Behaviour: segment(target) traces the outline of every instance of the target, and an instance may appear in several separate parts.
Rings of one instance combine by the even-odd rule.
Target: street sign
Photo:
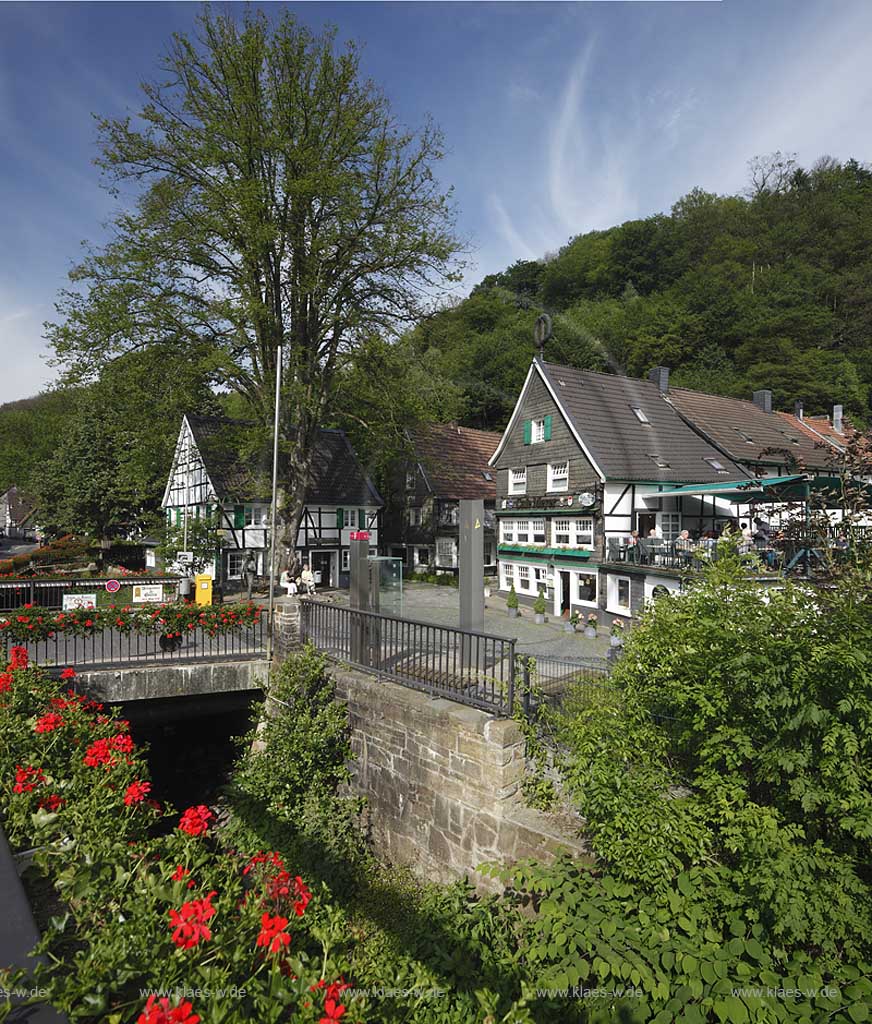
[[[185,551],[179,551],[177,554],[176,559],[179,564],[185,565],[189,565],[193,563],[194,557],[193,552]]]
[[[80,609],[95,608],[97,603],[97,597],[96,593],[79,593],[71,594],[67,593],[62,595],[62,610],[64,611]]]
[[[368,541],[370,538],[370,531],[352,531],[350,535],[350,540],[355,540]]]
[[[119,592],[121,585],[119,581],[114,579],[106,581],[105,586],[105,590],[109,593],[113,594]]]
[[[132,599],[134,603],[152,603],[150,602],[162,603],[164,599],[163,586],[159,584],[153,585],[134,585]]]

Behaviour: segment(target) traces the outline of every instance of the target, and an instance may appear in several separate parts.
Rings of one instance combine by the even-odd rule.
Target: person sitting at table
[[[638,563],[641,558],[642,552],[638,530],[632,530],[630,537],[627,541],[627,560]]]
[[[658,540],[662,539],[662,532],[659,527],[655,525],[648,532],[648,538]]]
[[[691,539],[689,531],[686,529],[681,531],[675,542],[675,548],[677,552],[689,558],[694,546],[693,540]]]
[[[742,541],[740,548],[741,551],[746,552],[750,550],[752,546],[753,536],[753,532],[747,522],[742,522],[740,526]]]

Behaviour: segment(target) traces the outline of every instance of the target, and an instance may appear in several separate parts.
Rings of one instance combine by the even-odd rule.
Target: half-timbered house
[[[505,592],[513,586],[521,599],[533,600],[543,590],[555,616],[598,611],[626,617],[660,592],[678,590],[690,560],[680,548],[685,529],[695,540],[719,534],[727,523],[738,525],[751,500],[801,478],[796,466],[824,468],[827,458],[808,435],[771,411],[771,393],[758,391],[748,403],[669,387],[667,368],[657,367],[645,381],[557,365],[535,358],[511,418],[491,462],[497,473],[498,548],[500,589]]]
[[[183,525],[186,517],[189,521],[219,513],[222,548],[216,555],[214,573],[220,581],[240,578],[247,553],[254,554],[260,576],[268,571],[270,507],[270,474],[266,459],[261,466],[257,459],[243,460],[237,454],[238,433],[247,425],[219,418],[185,415],[182,422],[170,475],[162,502],[168,524]],[[318,581],[323,586],[347,585],[351,531],[368,530],[373,553],[377,550],[382,499],[358,461],[345,433],[340,430],[320,429],[314,458],[313,471],[296,545],[299,561],[311,565]]]

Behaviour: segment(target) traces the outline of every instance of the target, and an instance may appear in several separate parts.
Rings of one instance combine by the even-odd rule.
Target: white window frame
[[[579,604],[588,607],[595,607],[598,605],[599,591],[599,574],[594,571],[579,571],[575,576],[575,601]],[[594,581],[594,595],[592,599],[582,599],[580,595],[581,580],[581,576],[592,577]]]
[[[550,492],[563,492],[568,490],[569,474],[569,461],[565,460],[559,463],[549,463],[547,467],[547,490]],[[559,468],[566,470],[558,475],[554,471]]]
[[[457,566],[457,547],[454,538],[450,537],[436,537],[436,567],[453,568]],[[446,546],[450,546],[450,560],[444,561]]]
[[[657,520],[657,525],[664,541],[670,543],[675,541],[681,532],[682,528],[681,522],[682,518],[680,512],[656,512]]]
[[[530,520],[530,535],[531,539],[530,543],[546,545],[547,541],[547,526],[544,518]]]
[[[341,572],[348,572],[350,569],[350,549],[342,549],[341,556]]]
[[[511,519],[501,519],[500,530],[501,530],[500,539],[501,543],[511,544],[514,543],[515,529],[515,522]]]
[[[574,520],[574,533],[575,547],[587,550],[593,550],[595,534],[594,531],[594,521],[592,517],[580,517]],[[582,524],[590,524],[583,527],[582,529]]]
[[[514,583],[514,563],[499,562],[500,590],[510,590]]]
[[[521,495],[526,493],[527,477],[527,466],[520,468],[509,468],[509,478],[508,493],[511,495]]]
[[[570,547],[572,536],[571,519],[556,518],[552,520],[552,546]],[[558,524],[565,524],[565,530],[561,529],[559,531],[561,535],[565,535],[566,541],[557,540],[558,530]]]
[[[529,539],[530,535],[530,520],[524,519],[515,520],[516,544],[526,544],[530,543]]]
[[[534,586],[537,597],[540,590],[545,592],[547,597],[547,592],[549,588],[549,574],[546,567],[534,567],[533,576]]]
[[[607,611],[613,614],[627,615],[631,614],[632,589],[631,577],[609,574],[607,582]],[[627,605],[622,605],[619,600],[620,583],[626,583],[627,587]]]
[[[530,573],[530,567],[526,565],[516,565],[517,580],[517,584],[516,588],[518,591],[531,592],[532,588],[532,579]]]
[[[531,426],[531,442],[534,444],[543,443],[545,440],[545,420],[544,419],[533,420]]]
[[[415,548],[414,560],[415,558],[415,565],[423,565],[430,566],[430,551],[428,547],[424,546],[419,546]],[[426,559],[422,561],[421,554],[422,552],[426,554]]]
[[[408,509],[408,522],[410,527],[414,527],[421,526],[423,521],[423,510],[419,507],[415,506]]]
[[[413,467],[406,470],[405,489],[408,491],[413,491],[416,489],[417,473],[417,467]]]

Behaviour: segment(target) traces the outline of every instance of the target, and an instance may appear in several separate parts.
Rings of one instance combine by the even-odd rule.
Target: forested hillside
[[[718,196],[696,189],[677,201],[669,213],[574,237],[555,255],[536,262],[518,261],[502,273],[488,276],[465,301],[430,318],[416,329],[411,340],[418,353],[437,354],[440,366],[462,391],[462,421],[470,426],[501,427],[509,416],[532,355],[532,324],[542,310],[554,317],[554,333],[546,357],[582,367],[640,376],[656,363],[671,366],[674,382],[725,395],[748,396],[754,388],[770,387],[780,409],[802,398],[807,412],[822,413],[838,401],[857,419],[867,419],[872,364],[872,171],[867,165],[823,159],[807,170],[780,154],[750,161],[750,184],[745,196]]]

